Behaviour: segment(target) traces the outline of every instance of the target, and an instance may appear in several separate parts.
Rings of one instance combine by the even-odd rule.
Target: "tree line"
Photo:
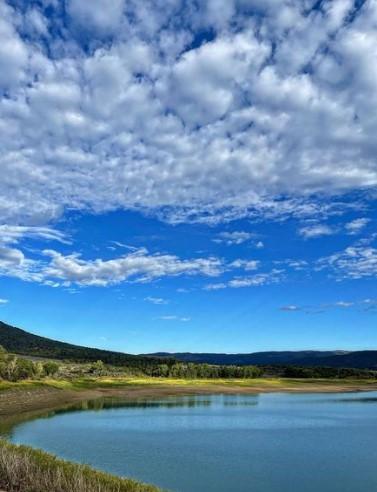
[[[161,377],[190,379],[194,379],[239,378],[254,378],[261,377],[263,373],[262,369],[255,366],[216,365],[189,363],[174,363],[173,365],[161,364],[150,367],[146,367],[145,371],[146,375],[154,377]]]
[[[59,369],[59,365],[52,361],[41,362],[39,361],[35,362],[26,359],[20,358],[12,354],[8,354],[2,346],[0,346],[0,378],[4,380],[14,382],[22,380],[35,378],[38,379],[44,377],[52,377],[56,375]]]
[[[39,379],[47,377],[57,377],[65,379],[74,379],[80,377],[116,376],[123,377],[141,376],[182,379],[249,379],[261,377],[303,378],[343,379],[348,378],[360,378],[365,379],[377,377],[377,372],[372,370],[345,368],[316,367],[278,366],[259,366],[215,365],[203,363],[180,362],[169,360],[154,359],[146,363],[142,358],[136,364],[121,366],[106,364],[101,360],[86,363],[78,362],[57,362],[49,360],[43,361],[34,361],[10,354],[0,345],[0,379],[13,382],[29,379]]]

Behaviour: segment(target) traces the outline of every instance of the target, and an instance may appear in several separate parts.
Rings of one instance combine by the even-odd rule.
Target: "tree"
[[[98,360],[92,364],[90,369],[90,373],[91,372],[97,375],[103,375],[105,372],[105,365],[102,360]]]

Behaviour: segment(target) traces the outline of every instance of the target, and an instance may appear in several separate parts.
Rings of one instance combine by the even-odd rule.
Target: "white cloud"
[[[227,284],[222,282],[218,283],[212,284],[208,284],[204,286],[204,290],[209,290],[207,291],[216,290],[221,290],[226,288],[227,286]]]
[[[250,276],[244,277],[236,277],[226,282],[212,283],[204,286],[204,290],[212,291],[219,290],[227,288],[235,288],[254,287],[266,285],[273,283],[281,282],[282,278],[283,270],[273,269],[272,271],[265,273],[261,273]]]
[[[0,89],[6,90],[23,81],[25,76],[24,71],[28,53],[28,51],[17,32],[16,28],[12,21],[13,13],[12,9],[4,2],[0,2],[0,35],[1,39],[0,50]]]
[[[63,282],[66,285],[75,284],[85,286],[104,286],[117,284],[129,280],[140,282],[145,282],[168,276],[192,275],[217,276],[223,271],[223,266],[220,260],[213,258],[201,258],[186,260],[182,260],[176,256],[165,254],[149,254],[144,248],[135,252],[110,260],[84,260],[76,253],[65,256],[58,252],[51,250],[45,250],[44,254],[52,259],[49,264],[42,269],[41,273],[44,278]]]
[[[187,322],[191,320],[191,318],[189,317],[182,317],[174,315],[167,315],[159,317],[160,320],[175,321]]]
[[[230,263],[230,267],[239,269],[243,269],[247,271],[255,270],[259,268],[260,264],[260,261],[256,260],[249,260],[237,259]]]
[[[39,282],[43,279],[38,272],[38,263],[34,260],[25,258],[24,253],[19,249],[0,246],[0,276],[4,276],[15,277],[27,281],[34,281]]]
[[[335,302],[335,304],[336,307],[347,308],[351,307],[355,304],[353,302],[345,301],[339,301]]]
[[[218,234],[218,236],[212,241],[219,243],[224,243],[228,245],[238,245],[248,241],[254,237],[255,235],[251,233],[244,231],[235,231],[229,232],[225,231]]]
[[[245,216],[294,215],[317,217],[318,208],[325,212],[316,197],[325,196],[330,205],[344,193],[377,186],[376,139],[377,121],[376,2],[366,2],[347,20],[356,7],[349,1],[324,2],[320,10],[298,0],[203,2],[113,0],[67,1],[68,24],[63,26],[59,1],[47,20],[41,11],[19,10],[16,2],[0,2],[0,85],[3,96],[0,101],[0,214],[6,224],[46,225],[69,209],[99,212],[117,209],[139,209],[173,221],[197,220],[202,221],[229,220]],[[33,37],[20,35],[30,19],[33,25]],[[202,32],[214,32],[207,42],[198,40]]]
[[[289,312],[293,312],[300,311],[301,309],[299,306],[295,305],[285,305],[278,308],[282,311]]]
[[[65,234],[55,229],[48,227],[24,226],[7,225],[3,224],[4,225],[0,225],[0,243],[15,243],[24,238],[29,238],[52,241],[57,241],[63,243],[69,242]]]
[[[21,250],[14,248],[0,247],[0,266],[3,267],[7,265],[17,265],[17,266],[22,264],[24,260],[24,255]]]
[[[114,33],[120,25],[122,19],[122,15],[124,4],[124,0],[112,0],[109,2],[106,0],[90,0],[90,2],[84,2],[80,0],[67,0],[67,11],[74,25],[83,30],[91,31],[100,36],[108,36]]]
[[[359,218],[350,222],[345,225],[345,229],[347,230],[350,235],[354,235],[358,234],[361,230],[365,228],[366,226],[370,221],[370,219],[366,218]]]
[[[165,305],[169,303],[170,302],[166,299],[157,297],[149,296],[145,298],[144,299],[144,300],[153,304],[160,305]]]
[[[335,234],[335,230],[329,226],[324,224],[316,224],[314,225],[306,226],[299,229],[298,233],[306,239],[315,238],[319,237],[332,235]]]
[[[0,305],[3,305],[9,303],[9,300],[7,299],[0,298]]]
[[[365,304],[365,300],[359,301],[344,301],[339,301],[322,304],[316,305],[311,305],[301,306],[294,304],[284,305],[279,308],[281,311],[290,312],[304,311],[307,314],[316,314],[324,312],[335,308],[339,308],[346,309],[354,307],[359,307],[364,304]]]
[[[321,259],[318,262],[319,269],[330,269],[340,279],[349,278],[354,279],[358,279],[366,277],[377,277],[377,249],[370,247],[365,247],[351,246],[342,251]]]

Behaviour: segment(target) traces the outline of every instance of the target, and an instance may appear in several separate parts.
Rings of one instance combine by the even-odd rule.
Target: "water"
[[[300,394],[222,395],[179,397],[170,397],[159,400],[127,402],[119,400],[105,400],[86,403],[83,407],[54,413],[46,417],[21,424],[12,429],[10,437],[13,442],[27,444],[49,451],[67,459],[85,463],[112,473],[132,477],[158,485],[172,491],[189,492],[369,492],[377,491],[377,392],[345,394]]]

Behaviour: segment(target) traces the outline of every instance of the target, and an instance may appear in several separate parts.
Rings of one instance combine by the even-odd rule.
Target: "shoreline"
[[[221,394],[232,394],[283,393],[329,393],[377,391],[377,380],[317,380],[277,379],[233,380],[175,380],[126,378],[98,378],[91,380],[83,380],[68,382],[53,380],[46,382],[32,381],[27,384],[8,384],[2,387],[0,382],[0,418],[1,424],[5,424],[9,421],[17,421],[35,417],[44,412],[52,411],[81,402],[108,397],[128,399],[153,398],[182,395]]]
[[[152,484],[145,484],[134,480],[105,473],[78,463],[62,460],[51,454],[30,447],[11,444],[9,440],[13,427],[29,420],[52,415],[60,410],[80,409],[86,407],[86,402],[99,400],[105,398],[120,398],[124,400],[151,399],[179,395],[289,393],[293,394],[316,393],[340,393],[377,391],[377,380],[321,380],[273,379],[238,380],[171,380],[144,378],[140,379],[134,378],[95,378],[88,380],[64,381],[60,380],[38,381],[29,381],[25,383],[0,383],[0,492],[11,490],[21,492],[50,492],[50,488],[43,488],[42,484],[63,480],[60,490],[67,492],[74,489],[78,492],[157,492],[162,490]]]

